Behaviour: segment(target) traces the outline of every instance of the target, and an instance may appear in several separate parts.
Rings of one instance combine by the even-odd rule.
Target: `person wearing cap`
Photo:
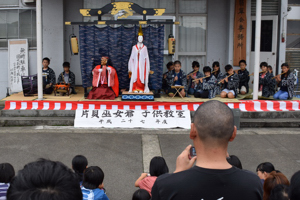
[[[93,70],[92,72],[93,76],[92,86],[93,86],[92,90],[89,93],[87,99],[100,99],[113,100],[117,97],[119,96],[119,83],[117,74],[115,69],[113,68],[110,60],[109,57],[103,56],[101,59],[101,65],[97,65]]]
[[[129,77],[131,73],[130,87],[129,92],[140,93],[149,93],[148,83],[149,79],[150,68],[150,64],[147,47],[143,44],[143,36],[142,27],[140,26],[138,34],[138,43],[132,47],[131,55],[128,63],[128,67]]]
[[[75,90],[75,75],[74,73],[70,71],[70,64],[69,62],[65,62],[64,61],[63,66],[64,71],[61,73],[60,74],[58,78],[58,83],[61,84],[70,84],[70,94],[77,94]],[[61,92],[60,95],[62,95]]]

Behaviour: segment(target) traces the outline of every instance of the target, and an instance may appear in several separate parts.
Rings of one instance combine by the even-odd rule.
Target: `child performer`
[[[168,62],[166,66],[168,70],[168,71],[163,74],[163,81],[162,88],[166,93],[167,95],[168,93],[167,88],[168,90],[167,76],[168,72],[172,71],[174,68],[174,64],[171,60],[170,62]]]
[[[278,99],[283,100],[292,99],[294,94],[294,86],[295,78],[293,74],[294,73],[291,73],[289,66],[287,63],[283,63],[281,66],[282,72],[283,73],[276,76],[275,77],[275,78],[278,83],[278,87],[279,85],[280,89],[274,96],[273,95],[274,99]]]
[[[54,86],[56,82],[56,78],[55,73],[53,69],[49,67],[50,63],[50,59],[46,57],[42,60],[43,69],[42,67],[43,86],[43,93],[46,94],[51,94],[53,91],[53,86]]]
[[[213,70],[213,73],[212,73],[215,77],[217,80],[217,85],[215,87],[216,95],[220,95],[220,94],[223,89],[223,85],[222,83],[218,83],[224,78],[224,76],[220,70],[220,65],[218,61],[215,61],[212,66]]]
[[[221,98],[225,98],[227,97],[231,99],[236,97],[237,96],[237,92],[239,81],[238,75],[235,72],[234,74],[233,67],[229,64],[225,66],[225,70],[227,73],[226,72],[226,77],[219,82],[224,83],[224,88],[222,92],[221,93]]]
[[[249,75],[249,71],[246,68],[247,65],[245,60],[240,60],[239,62],[240,70],[236,70],[237,75],[238,73],[239,81],[239,93],[243,95],[249,92],[249,87],[248,83],[250,79]]]
[[[217,83],[217,79],[211,73],[211,68],[208,66],[203,67],[204,77],[195,80],[196,84],[197,84],[196,89],[196,91],[194,95],[197,98],[208,98],[210,99],[215,97],[215,87]]]
[[[187,83],[186,75],[181,69],[181,62],[178,60],[174,62],[174,70],[170,71],[167,75],[168,89],[168,94],[170,97],[174,97],[175,93],[176,93],[176,89],[172,89],[171,86],[184,86],[184,89],[180,89],[180,92],[181,96],[185,96],[186,95]]]
[[[70,93],[75,94],[77,94],[75,90],[75,74],[71,71],[70,70],[70,63],[68,62],[64,62],[63,65],[63,69],[64,71],[59,75],[58,79],[58,83],[61,84],[70,84]],[[63,95],[61,92],[60,95]]]
[[[262,62],[260,65],[262,72],[260,72],[259,77],[259,89],[258,96],[268,97],[274,94],[275,88],[275,80],[273,74],[269,73],[268,69],[268,65],[266,62]]]
[[[203,77],[203,74],[199,71],[200,67],[200,66],[199,62],[195,61],[193,61],[192,65],[193,71],[191,72],[187,75],[188,85],[188,94],[193,95],[195,91],[195,82],[192,81],[195,79],[197,79]]]

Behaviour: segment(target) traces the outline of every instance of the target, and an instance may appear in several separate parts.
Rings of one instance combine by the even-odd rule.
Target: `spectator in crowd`
[[[289,196],[290,200],[299,200],[300,198],[300,171],[296,172],[292,177],[290,183]]]
[[[230,156],[226,158],[229,164],[231,164],[231,165],[236,167],[240,169],[244,169],[242,168],[242,164],[240,160],[237,156],[233,155],[230,155]]]
[[[6,194],[8,189],[10,185],[11,180],[12,180],[15,175],[15,171],[12,165],[8,163],[1,163],[0,166],[0,200],[6,200]]]
[[[289,182],[285,175],[280,172],[272,171],[265,180],[264,182],[263,189],[264,189],[263,200],[269,200],[269,195],[270,197],[271,192],[275,186],[281,184],[289,186]]]
[[[151,197],[148,191],[147,191],[143,189],[138,189],[138,190],[134,192],[132,199],[133,200],[150,200],[151,198]]]
[[[273,164],[269,162],[266,162],[262,163],[258,165],[256,170],[257,174],[261,180],[262,184],[263,184],[265,180],[271,172],[275,170],[275,168]]]
[[[279,184],[280,185],[276,185],[272,190],[270,195],[269,200],[289,200],[288,194],[289,190],[289,187],[287,185]]]
[[[227,162],[226,157],[228,142],[233,141],[236,136],[237,129],[234,125],[232,110],[225,104],[215,100],[211,100],[200,105],[194,115],[194,122],[191,124],[190,137],[193,141],[197,154],[195,157],[191,157],[190,152],[191,145],[187,146],[185,150],[178,156],[176,163],[176,171],[172,174],[166,174],[158,177],[152,189],[152,200],[167,199],[178,200],[187,199],[192,200],[192,199],[233,200],[261,200],[263,195],[263,191],[261,183],[258,177],[253,173],[233,167]],[[196,166],[193,165],[197,158]]]
[[[83,200],[109,200],[103,189],[104,185],[103,182],[104,178],[104,174],[101,168],[97,166],[90,166],[92,167],[88,167],[84,172],[82,187],[81,188],[83,196]]]
[[[82,194],[76,177],[73,171],[60,162],[56,162],[43,159],[39,160],[25,165],[23,169],[19,171],[16,177],[12,181],[7,193],[7,200],[60,200],[82,200]]]
[[[145,190],[149,192],[150,196],[151,195],[151,191],[154,183],[159,176],[169,172],[169,170],[164,158],[159,156],[152,158],[150,162],[150,167],[149,172],[150,170],[150,175],[149,177],[147,173],[142,173],[140,177],[136,180],[135,185],[135,186]]]
[[[87,168],[88,164],[87,158],[85,156],[81,155],[76,155],[72,160],[72,168],[77,176],[80,184],[81,185],[82,183],[84,170]]]

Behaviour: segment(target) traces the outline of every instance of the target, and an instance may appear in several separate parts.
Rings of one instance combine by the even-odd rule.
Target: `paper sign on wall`
[[[186,129],[190,128],[191,121],[190,112],[189,110],[76,110],[75,120],[74,127],[101,127],[112,128],[116,127],[123,128],[174,128],[178,127]]]
[[[9,55],[8,62],[8,80],[10,91],[10,92],[14,93],[15,92],[21,92],[22,90],[22,83],[21,76],[28,76],[28,44],[27,39],[18,39],[16,40],[8,40],[8,57]]]

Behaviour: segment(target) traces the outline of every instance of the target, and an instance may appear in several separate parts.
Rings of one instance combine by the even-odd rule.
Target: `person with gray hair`
[[[234,140],[238,129],[234,125],[234,119],[232,110],[225,104],[218,101],[213,100],[202,104],[196,111],[194,117],[194,122],[191,124],[190,137],[193,141],[196,152],[196,157],[191,157],[190,153],[191,145],[187,146],[185,150],[178,156],[176,163],[176,169],[173,174],[168,174],[158,177],[152,189],[152,200],[170,199],[175,200],[187,199],[220,200],[261,200],[263,196],[263,189],[260,180],[255,174],[235,167],[229,164],[226,159],[228,143]],[[196,161],[196,165],[193,166]]]

